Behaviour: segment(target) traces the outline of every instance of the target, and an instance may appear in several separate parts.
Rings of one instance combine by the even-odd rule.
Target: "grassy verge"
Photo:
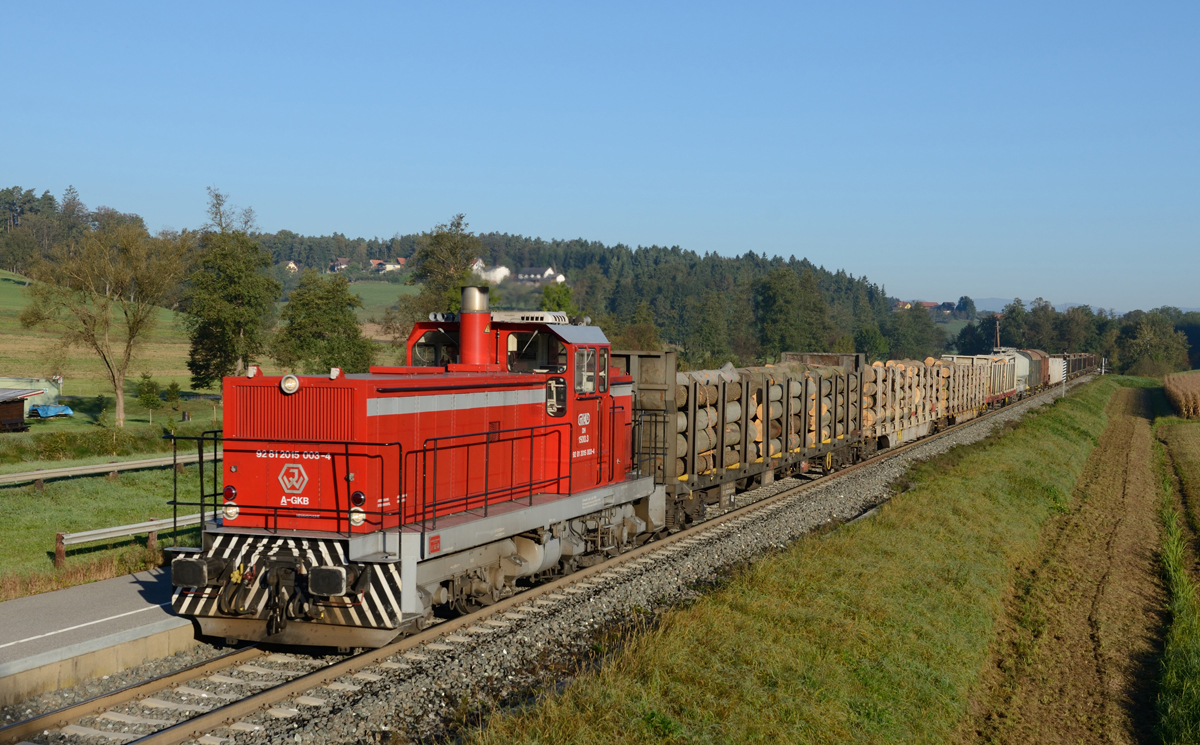
[[[106,477],[90,477],[46,483],[40,492],[34,485],[0,488],[0,574],[0,600],[119,575],[161,564],[161,553],[146,549],[146,535],[68,548],[66,565],[61,571],[52,567],[56,532],[73,532],[117,526],[170,516],[173,472],[168,469],[124,473],[113,482]],[[198,479],[196,467],[190,466],[179,476],[181,500],[195,501]],[[187,545],[197,545],[198,528],[187,533]],[[181,508],[181,513],[194,512],[196,508]],[[168,539],[164,534],[159,543]]]
[[[1157,704],[1160,731],[1164,744],[1200,742],[1200,604],[1197,600],[1197,586],[1189,569],[1195,561],[1182,525],[1183,518],[1175,507],[1174,488],[1171,477],[1172,469],[1179,480],[1186,510],[1191,514],[1193,529],[1195,525],[1194,509],[1200,488],[1200,425],[1173,424],[1160,427],[1161,442],[1156,443],[1162,480],[1161,514],[1165,527],[1162,562],[1169,595],[1170,626],[1166,638]],[[1170,451],[1170,467],[1161,443],[1165,441]]]
[[[1035,552],[1041,526],[1068,502],[1076,481],[1105,426],[1104,406],[1120,383],[1110,379],[1093,383],[1026,419],[1018,428],[919,467],[912,477],[915,488],[895,498],[872,519],[848,525],[831,534],[803,539],[769,560],[758,562],[724,587],[688,607],[667,613],[659,627],[635,637],[600,670],[582,675],[560,695],[549,696],[526,711],[496,717],[473,738],[477,743],[692,742],[942,742],[954,734],[986,658],[1014,566]]]

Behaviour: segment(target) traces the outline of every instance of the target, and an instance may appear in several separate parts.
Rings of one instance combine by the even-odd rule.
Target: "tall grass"
[[[1167,375],[1164,380],[1164,385],[1168,399],[1181,417],[1188,418],[1200,418],[1200,373],[1178,373],[1180,374]]]
[[[891,500],[875,517],[822,536],[811,536],[754,565],[723,588],[701,598],[693,606],[668,612],[659,627],[636,636],[597,671],[581,675],[559,695],[551,695],[525,711],[496,717],[472,740],[479,743],[820,742],[942,743],[955,734],[986,661],[1014,566],[1034,558],[1042,525],[1069,502],[1077,480],[1106,423],[1104,407],[1120,383],[1110,379],[1092,383],[1029,418],[1016,429],[917,469],[914,489]]]
[[[1180,514],[1174,507],[1174,488],[1162,443],[1156,440],[1162,495],[1160,511],[1165,528],[1161,558],[1168,591],[1168,609],[1171,617],[1165,644],[1157,703],[1160,733],[1164,743],[1169,745],[1200,742],[1200,604],[1197,600],[1197,587],[1187,568],[1190,562]],[[1184,433],[1180,431],[1168,439],[1176,472],[1185,488],[1200,472],[1200,463],[1191,461],[1181,445]],[[1200,434],[1200,427],[1175,425],[1172,430],[1188,429],[1190,436]]]

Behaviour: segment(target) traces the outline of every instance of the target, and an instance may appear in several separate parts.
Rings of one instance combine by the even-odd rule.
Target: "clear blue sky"
[[[473,229],[640,245],[677,245],[701,252],[797,255],[885,283],[890,294],[916,299],[1015,296],[1116,307],[1200,306],[1200,3],[821,3],[739,4],[557,3],[287,4],[211,3],[9,4],[4,11],[0,182],[60,192],[73,183],[88,204],[139,212],[153,228],[202,224],[206,185],[218,185],[239,205],[255,207],[262,229],[386,237],[426,229],[464,211]]]

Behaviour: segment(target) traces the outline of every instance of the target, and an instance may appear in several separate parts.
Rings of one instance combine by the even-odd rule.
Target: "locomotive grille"
[[[352,439],[352,410],[353,388],[302,386],[295,394],[285,395],[275,386],[244,386],[237,390],[238,437],[253,439],[258,438],[276,440],[318,440],[347,441]]]

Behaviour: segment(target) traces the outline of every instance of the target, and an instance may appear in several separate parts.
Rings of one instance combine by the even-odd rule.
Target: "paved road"
[[[0,603],[0,675],[10,668],[34,659],[44,664],[88,646],[106,647],[122,634],[132,637],[143,635],[147,627],[158,626],[160,630],[176,625],[187,625],[187,621],[174,615],[170,607],[171,587],[169,570],[160,568],[121,577],[7,601]]]
[[[0,485],[32,482],[38,479],[48,480],[73,477],[105,474],[116,471],[147,469],[166,467],[170,466],[175,462],[170,455],[165,457],[53,469],[41,469],[34,471],[0,475]],[[198,459],[197,454],[179,455],[177,462],[184,464],[196,463]],[[211,455],[206,455],[206,460],[211,459]],[[222,458],[219,451],[216,458]]]

